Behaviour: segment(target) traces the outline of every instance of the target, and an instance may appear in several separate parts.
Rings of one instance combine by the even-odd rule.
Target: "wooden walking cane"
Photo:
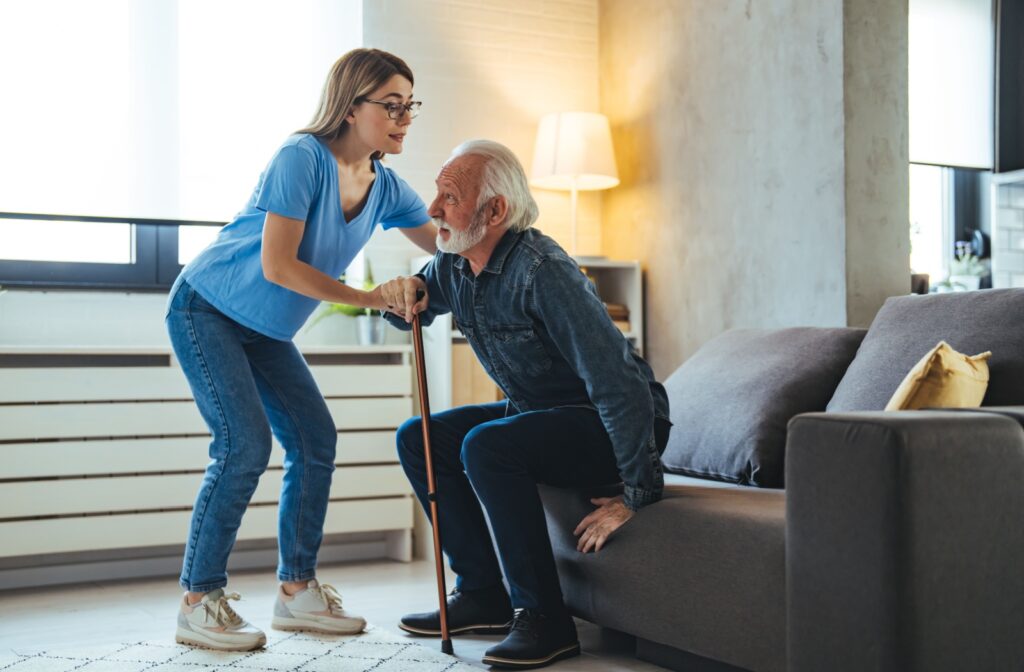
[[[428,482],[428,497],[432,527],[440,612],[441,634],[441,649],[443,653],[453,654],[453,648],[448,629],[445,578],[439,524],[435,476],[433,471],[429,421],[430,416],[420,317],[417,313],[413,319],[413,338],[416,364],[423,438]],[[422,297],[423,292],[419,291],[416,297],[418,302]]]

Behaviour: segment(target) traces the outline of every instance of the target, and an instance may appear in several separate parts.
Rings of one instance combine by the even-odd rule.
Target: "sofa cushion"
[[[823,410],[866,333],[861,329],[804,327],[774,330],[736,330],[724,333],[705,344],[666,381],[673,427],[662,461],[667,471],[700,477],[768,487],[783,487],[785,437],[787,422],[796,414]]]
[[[646,507],[614,534],[599,553],[578,553],[573,529],[594,507],[589,500],[594,495],[610,495],[613,491],[579,491],[540,486],[540,490],[565,601],[572,613],[594,623],[743,669],[770,672],[785,672],[786,664],[785,492],[667,476],[664,499]]]
[[[989,383],[982,406],[1002,405],[1011,406],[1024,404],[1024,295],[1024,289],[999,289],[929,295],[907,295],[888,299],[876,316],[854,359],[828,404],[827,410],[837,412],[883,410],[906,374],[941,339],[958,351],[968,353],[993,352],[989,363]]]
[[[980,406],[987,388],[989,377],[987,362],[991,355],[991,351],[972,356],[957,352],[944,341],[941,341],[918,362],[917,362],[901,383],[885,407],[885,411],[906,410],[941,407],[976,408]]]

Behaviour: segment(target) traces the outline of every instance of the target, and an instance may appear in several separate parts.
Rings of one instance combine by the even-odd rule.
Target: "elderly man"
[[[431,416],[431,437],[443,547],[458,582],[448,601],[450,633],[509,633],[502,642],[486,651],[483,663],[506,668],[538,667],[580,653],[574,622],[565,608],[537,485],[588,487],[624,481],[624,496],[592,500],[597,508],[577,526],[579,552],[599,551],[611,534],[644,507],[661,498],[663,482],[660,461],[670,426],[667,396],[649,367],[613,323],[590,282],[559,244],[531,227],[538,214],[522,166],[510,150],[495,142],[478,140],[457,147],[436,180],[437,194],[428,211],[439,228],[436,256],[415,277],[394,279],[381,288],[393,324],[407,329],[416,312],[427,325],[437,315],[450,312],[489,375],[505,393],[507,402],[460,407]],[[426,471],[419,417],[402,425],[397,438],[400,460],[424,508],[429,510]],[[399,627],[416,635],[440,635],[440,614],[436,611],[405,616]],[[501,564],[495,554],[483,510],[493,529]],[[502,583],[502,566],[512,599]]]

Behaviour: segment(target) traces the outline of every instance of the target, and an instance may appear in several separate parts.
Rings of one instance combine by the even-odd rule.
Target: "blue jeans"
[[[558,487],[587,488],[616,483],[621,479],[611,441],[596,409],[581,407],[564,407],[506,415],[506,402],[458,407],[431,416],[431,441],[442,545],[457,579],[456,587],[464,591],[495,587],[501,583],[503,566],[514,608],[534,608],[549,614],[561,613],[564,605],[545,517],[537,487],[538,482]],[[414,417],[404,423],[397,433],[398,452],[404,470],[429,517],[428,488],[420,417]],[[670,425],[666,420],[655,419],[655,435],[659,451],[664,449]],[[483,513],[485,509],[501,559],[500,568]]]
[[[278,510],[279,580],[298,581],[314,578],[334,466],[337,436],[334,422],[305,362],[293,342],[276,340],[242,326],[219,312],[187,283],[179,279],[172,291],[165,320],[175,354],[190,384],[197,405],[212,435],[209,463],[193,509],[180,582],[188,591],[207,592],[227,585],[227,561],[248,504],[269,461],[273,434],[285,449],[283,486]]]

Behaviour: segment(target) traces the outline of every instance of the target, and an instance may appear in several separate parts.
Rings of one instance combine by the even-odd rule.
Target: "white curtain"
[[[992,0],[909,0],[909,154],[911,162],[956,167],[991,169],[993,158],[994,35]]]

